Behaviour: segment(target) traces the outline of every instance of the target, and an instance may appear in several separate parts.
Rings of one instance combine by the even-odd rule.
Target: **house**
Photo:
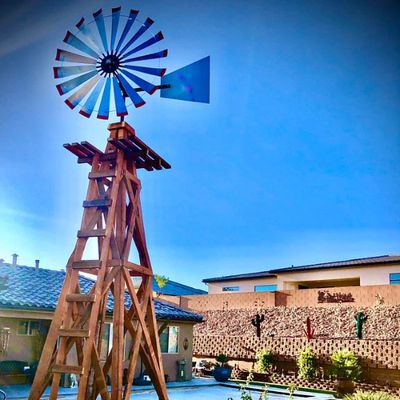
[[[259,292],[285,290],[329,288],[353,286],[388,285],[400,284],[400,255],[385,255],[379,256],[338,261],[281,268],[264,271],[204,279],[203,282],[208,284],[208,294],[236,292]]]
[[[31,267],[12,264],[0,263],[0,361],[9,360],[23,361],[27,363],[33,363],[39,360],[46,336],[66,274],[63,270],[53,270],[36,267]],[[201,315],[184,310],[176,306],[157,299],[155,303],[156,316],[159,326],[163,325],[164,329],[160,336],[160,343],[163,356],[164,369],[169,381],[177,380],[177,361],[186,361],[184,380],[191,380],[193,332],[193,325],[202,321]],[[103,344],[100,357],[104,361],[112,342],[112,300],[110,295],[107,309],[106,326],[103,333]],[[84,292],[88,292],[93,284],[93,280],[80,275],[80,286]],[[175,282],[170,282],[168,290],[178,289],[181,285]],[[138,376],[142,366],[138,362]],[[126,346],[126,359],[130,348]],[[184,290],[191,290],[186,285]]]

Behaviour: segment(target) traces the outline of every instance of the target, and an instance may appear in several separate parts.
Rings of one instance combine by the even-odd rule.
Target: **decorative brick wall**
[[[335,307],[324,308],[314,307],[270,307],[262,309],[254,309],[218,310],[201,312],[205,322],[194,327],[194,335],[221,336],[238,336],[250,338],[255,337],[256,329],[251,324],[251,320],[257,311],[264,314],[265,319],[261,326],[261,338],[267,338],[272,334],[276,337],[304,337],[304,332],[307,316],[311,319],[312,326],[315,330],[315,337],[330,339],[352,339],[356,338],[355,314],[359,311],[363,311],[368,318],[363,327],[363,338],[377,340],[400,340],[400,306],[377,306],[360,308],[340,304]]]
[[[263,338],[259,339],[255,337],[241,336],[211,335],[196,335],[194,338],[194,356],[199,357],[214,357],[221,353],[227,354],[231,359],[242,360],[254,360],[254,354],[251,350],[258,351],[264,348],[271,348],[277,355],[277,361],[295,361],[297,355],[304,347],[307,343],[306,338]],[[373,368],[400,369],[400,340],[393,341],[365,340],[325,339],[312,339],[310,343],[320,362],[327,364],[329,363],[329,355],[336,350],[346,348],[352,350],[356,354],[361,357],[364,367]]]
[[[198,357],[214,357],[221,353],[227,354],[232,360],[254,360],[255,352],[269,346],[278,356],[278,360],[289,364],[293,367],[296,356],[304,347],[307,343],[304,332],[307,317],[310,317],[315,333],[315,338],[309,342],[318,356],[321,364],[329,364],[329,357],[335,350],[347,348],[355,352],[362,360],[364,367],[371,369],[369,375],[373,377],[377,375],[374,371],[385,369],[400,370],[400,306],[379,306],[359,308],[342,304],[332,307],[269,307],[261,309],[238,309],[218,310],[202,312],[204,323],[194,326],[194,355]],[[354,317],[356,312],[362,310],[369,317],[364,325],[363,340],[356,339],[356,327]],[[265,315],[265,320],[261,326],[261,338],[257,338],[255,328],[251,324],[251,320],[257,311]],[[395,379],[400,379],[400,371],[392,371],[397,374]]]

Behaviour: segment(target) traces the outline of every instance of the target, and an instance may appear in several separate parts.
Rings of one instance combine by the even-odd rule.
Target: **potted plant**
[[[219,354],[216,358],[215,357],[217,364],[213,372],[214,378],[219,382],[225,382],[230,378],[232,370],[228,364],[229,358],[224,354]]]
[[[354,392],[354,380],[357,380],[360,376],[362,372],[359,359],[352,351],[345,349],[335,351],[331,356],[332,366],[331,370],[333,375],[337,378],[337,383],[336,390],[339,395],[342,395]]]

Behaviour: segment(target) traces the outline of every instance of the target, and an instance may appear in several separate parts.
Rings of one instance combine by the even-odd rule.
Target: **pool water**
[[[185,400],[189,399],[198,400],[240,400],[240,392],[238,388],[223,386],[220,385],[216,386],[168,389],[169,400]],[[318,394],[302,392],[297,392],[293,397],[294,400],[303,400],[332,399],[331,396],[324,394]],[[284,389],[280,389],[270,388],[268,396],[268,400],[289,399],[288,391]],[[153,390],[149,391],[132,394],[130,398],[133,400],[156,400],[157,396]],[[261,393],[260,390],[251,391],[254,400],[258,400]]]

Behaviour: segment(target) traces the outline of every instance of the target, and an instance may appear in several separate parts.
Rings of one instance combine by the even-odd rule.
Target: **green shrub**
[[[359,358],[351,351],[346,349],[336,351],[331,355],[332,367],[332,374],[338,378],[345,378],[353,380],[357,380],[360,376],[362,371],[360,364]]]
[[[316,378],[316,357],[311,347],[307,345],[299,354],[297,358],[297,365],[299,369],[299,377],[308,380],[312,380]]]
[[[225,367],[227,364],[229,360],[229,357],[227,355],[223,354],[219,354],[215,359],[220,367]]]
[[[383,392],[368,392],[358,391],[352,395],[348,395],[344,396],[343,400],[399,400],[400,398],[396,396]]]
[[[258,372],[271,372],[274,360],[274,356],[272,350],[270,349],[264,349],[256,353],[256,368]]]

